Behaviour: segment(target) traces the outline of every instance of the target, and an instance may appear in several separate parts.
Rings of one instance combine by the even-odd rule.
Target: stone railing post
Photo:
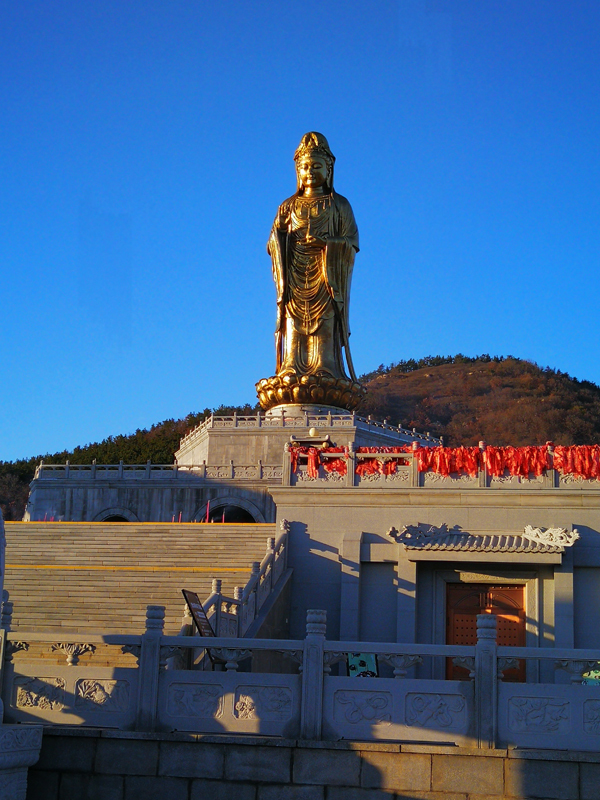
[[[241,620],[242,622],[242,605],[243,587],[239,586],[235,586],[233,596],[237,603],[235,607],[236,611],[236,637],[240,639],[243,635]]]
[[[307,740],[320,740],[322,727],[323,695],[324,665],[324,648],[326,628],[326,610],[308,610],[307,611],[306,637],[304,643],[302,674],[301,719],[301,738]]]
[[[478,485],[481,487],[487,487],[487,478],[488,480],[487,469],[484,463],[478,470]],[[479,443],[479,448],[482,458],[482,460],[486,449],[486,442],[482,440]]]
[[[268,575],[265,575],[265,580],[268,581],[269,593],[272,591],[274,585],[273,574],[274,576],[275,556],[275,538],[271,537],[267,538],[266,547],[265,560],[271,565],[268,569]]]
[[[286,442],[284,446],[283,462],[282,477],[282,486],[291,486],[291,462],[290,445]]]
[[[420,483],[420,480],[418,468],[418,460],[417,451],[420,444],[416,441],[411,442],[412,453],[412,457],[410,463],[410,475],[409,486],[412,488],[418,487]]]
[[[355,484],[356,453],[356,442],[350,441],[348,445],[346,464],[347,465],[346,486],[353,487]]]
[[[155,731],[157,719],[160,656],[160,646],[164,624],[165,607],[149,605],[146,611],[146,629],[141,638],[141,648],[139,666],[139,679],[136,720],[136,730],[143,731]]]
[[[215,605],[214,630],[216,636],[220,636],[222,605],[222,579],[212,579],[212,593],[215,598]]]
[[[479,614],[477,618],[477,642],[475,650],[475,683],[474,687],[477,746],[484,749],[494,749],[496,745],[497,721],[497,619],[495,614]]]

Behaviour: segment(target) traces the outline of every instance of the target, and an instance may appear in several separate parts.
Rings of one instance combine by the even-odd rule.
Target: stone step
[[[6,524],[7,545],[5,586],[14,605],[12,629],[21,631],[90,633],[117,632],[141,634],[144,629],[146,605],[166,605],[165,632],[175,633],[179,630],[184,606],[181,588],[195,590],[203,601],[211,592],[212,578],[221,578],[223,594],[231,596],[235,586],[244,586],[249,579],[251,563],[264,558],[268,538],[276,536],[275,525],[128,523],[10,523]]]

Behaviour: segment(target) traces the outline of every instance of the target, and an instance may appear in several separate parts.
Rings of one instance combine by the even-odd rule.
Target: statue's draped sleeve
[[[282,330],[284,322],[287,282],[287,266],[286,262],[287,236],[287,228],[290,214],[289,201],[285,201],[279,208],[271,232],[267,245],[267,249],[272,261],[273,278],[276,287],[277,301],[277,318],[276,331]]]
[[[333,193],[333,212],[331,222],[330,233],[324,255],[324,263],[325,279],[329,288],[345,329],[346,335],[349,336],[349,305],[351,282],[355,256],[359,249],[358,238],[358,232],[352,209],[348,201],[341,195]]]

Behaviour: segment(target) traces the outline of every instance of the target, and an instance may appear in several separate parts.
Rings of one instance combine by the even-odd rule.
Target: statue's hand
[[[327,243],[327,240],[309,235],[306,235],[305,242],[309,244],[318,246],[322,247],[326,247]]]
[[[288,228],[288,215],[283,213],[279,213],[276,218],[275,222],[275,226],[279,231],[283,232],[287,232]]]

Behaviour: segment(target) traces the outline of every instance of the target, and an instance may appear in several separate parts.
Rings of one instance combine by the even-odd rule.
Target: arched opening
[[[111,507],[109,508],[105,508],[95,515],[92,521],[95,522],[139,522],[138,517],[128,509],[123,507]]]
[[[216,523],[222,522],[229,523],[255,523],[256,521],[249,511],[239,506],[231,504],[216,506],[213,510],[211,507],[209,514],[209,521]]]

